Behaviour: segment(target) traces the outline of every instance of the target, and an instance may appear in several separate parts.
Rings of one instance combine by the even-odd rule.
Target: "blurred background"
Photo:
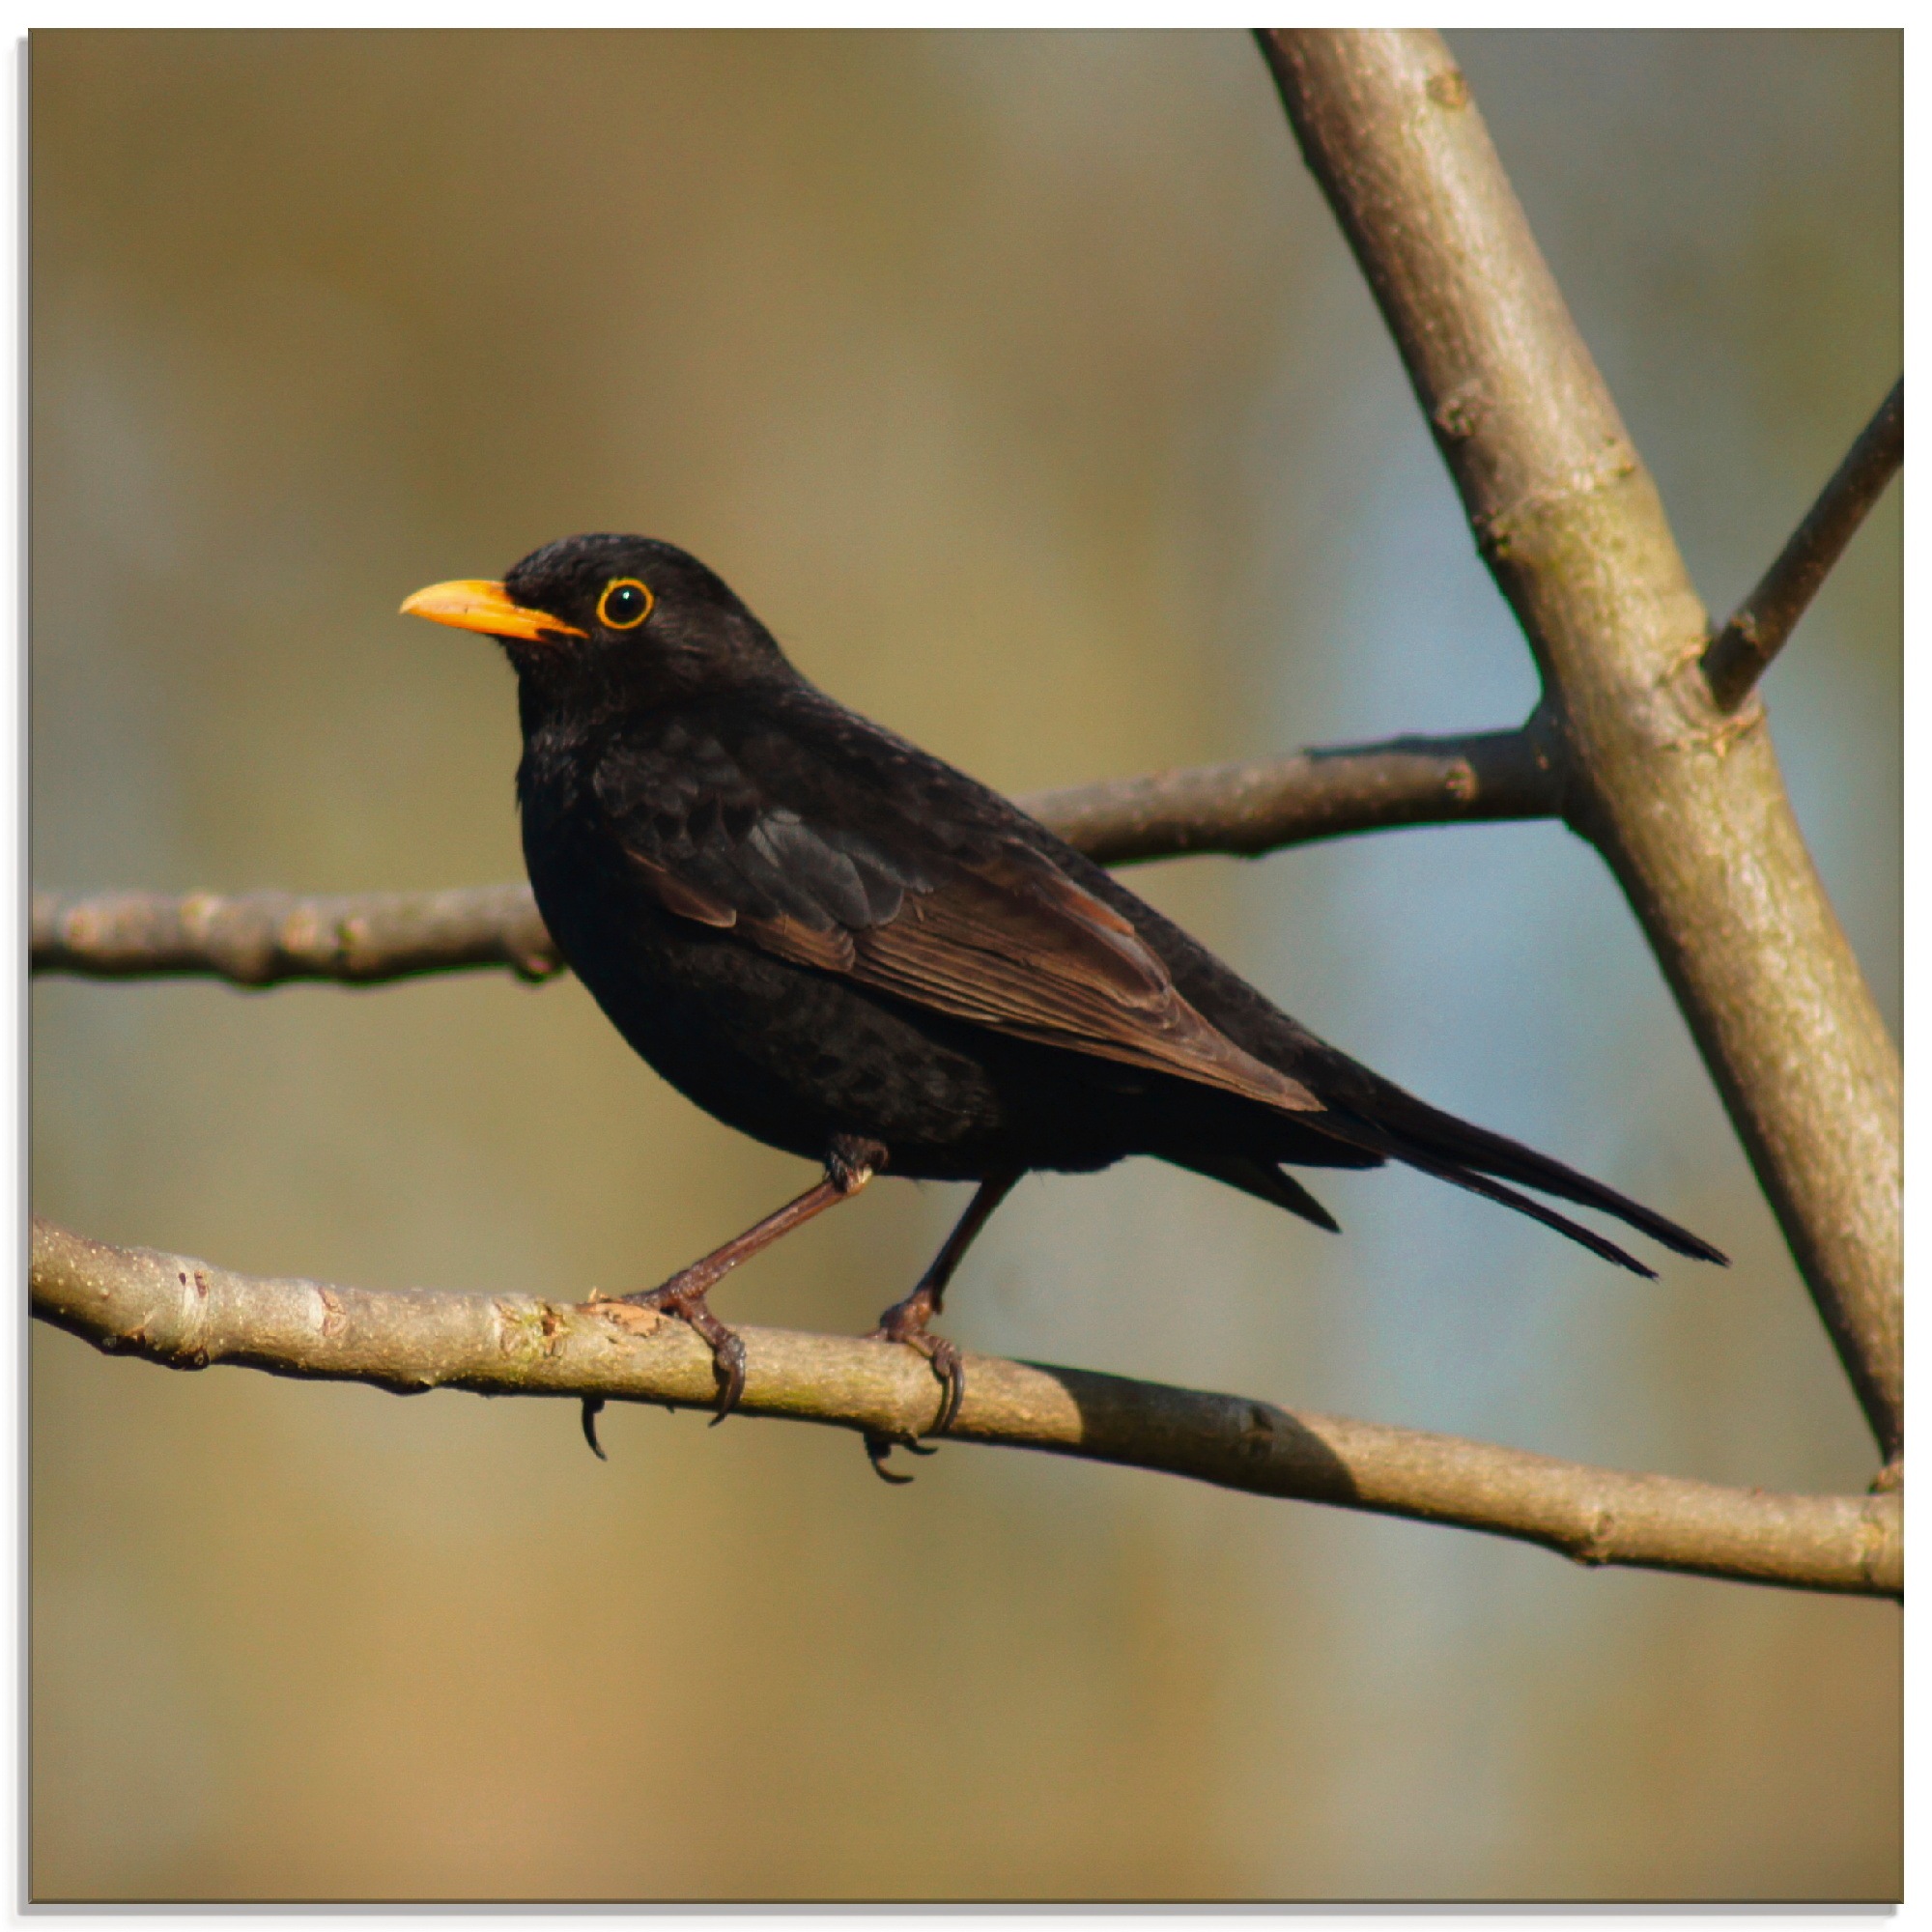
[[[1393,732],[1508,725],[1533,702],[1531,663],[1479,561],[1384,330],[1296,152],[1258,53],[1239,34],[56,33],[32,37],[32,857],[42,887],[423,889],[519,877],[512,676],[484,641],[395,616],[402,596],[583,528],[655,532],[704,556],[837,695],[1009,791]],[[1530,1548],[1041,1458],[951,1446],[888,1491],[843,1434],[636,1408],[607,1411],[598,1464],[569,1406],[161,1373],[33,1328],[32,1889],[46,1898],[1895,1897],[1900,1884],[1899,1615],[1893,1606],[1570,1566]],[[1132,880],[1317,1030],[1434,1099],[1577,1163],[1719,1241],[1738,1264],[1636,1284],[1529,1223],[1406,1173],[1327,1179],[1342,1238],[1154,1164],[1027,1183],[972,1255],[947,1311],[962,1343],[1726,1482],[1855,1491],[1875,1463],[1864,1426],[1660,976],[1603,865],[1556,826],[1405,832],[1267,858],[1142,867]],[[34,1207],[87,1236],[193,1252],[241,1270],[573,1297],[649,1285],[807,1183],[808,1170],[700,1117],[631,1056],[578,986],[472,976],[370,991],[40,982],[32,991]],[[1454,36],[1525,206],[1719,613],[1753,582],[1901,367],[1901,37],[1891,33]],[[1891,491],[1766,686],[1798,813],[1886,1014],[1900,1011],[1900,491]],[[913,1281],[963,1196],[896,1182],[784,1242],[723,1293],[725,1318],[856,1331]]]

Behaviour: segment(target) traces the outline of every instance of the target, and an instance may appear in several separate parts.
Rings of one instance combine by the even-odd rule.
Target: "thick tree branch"
[[[32,909],[32,969],[104,978],[212,974],[255,988],[301,979],[371,983],[456,968],[506,966],[532,980],[560,970],[560,961],[525,885],[433,893],[300,897],[273,892],[234,895],[120,893],[70,898],[36,893]],[[1082,850],[1109,865],[1187,853],[1255,854],[1293,843],[1388,827],[1548,816],[1558,808],[1550,767],[1532,731],[1515,730],[1309,751],[1290,757],[1170,771],[1037,795],[1022,802]]]
[[[1898,1058],[1813,867],[1789,808],[1760,706],[1721,713],[1699,668],[1710,631],[1656,494],[1531,235],[1461,71],[1435,34],[1266,31],[1261,38],[1308,163],[1330,201],[1386,318],[1485,555],[1537,657],[1568,822],[1598,845],[1619,879],[1668,978],[1888,1459],[1902,1453],[1902,1076]]]
[[[1716,705],[1723,712],[1736,711],[1787,640],[1823,582],[1903,463],[1903,380],[1901,376],[1776,560],[1703,654],[1702,667]]]
[[[1281,1409],[1258,1401],[983,1356],[969,1356],[964,1406],[950,1435],[962,1440],[1039,1450],[1186,1476],[1225,1487],[1470,1528],[1539,1544],[1584,1563],[1630,1565],[1817,1590],[1900,1598],[1903,1588],[1902,1499],[1892,1494],[1845,1497],[1773,1494],[1666,1477],[1620,1473],[1447,1436]],[[534,1297],[364,1290],[239,1276],[189,1258],[96,1243],[36,1220],[32,1263],[32,1311],[109,1352],[131,1352],[181,1369],[226,1362],[291,1376],[358,1380],[404,1393],[449,1386],[482,1393],[589,1397],[702,1407],[715,1394],[710,1351],[682,1324],[614,1302],[555,1303]],[[938,1393],[927,1365],[901,1348],[867,1341],[748,1327],[749,1371],[743,1411],[909,1437],[932,1420]]]

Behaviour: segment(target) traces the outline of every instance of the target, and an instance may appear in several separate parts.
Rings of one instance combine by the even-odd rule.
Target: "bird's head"
[[[561,539],[526,555],[500,582],[469,580],[437,583],[412,595],[401,611],[494,637],[505,647],[527,696],[557,702],[609,701],[633,707],[792,674],[776,642],[724,582],[696,559],[669,543],[638,536],[594,533]]]

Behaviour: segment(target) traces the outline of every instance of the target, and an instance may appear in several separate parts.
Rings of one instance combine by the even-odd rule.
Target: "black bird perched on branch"
[[[1605,1237],[1518,1191],[1520,1186],[1605,1211],[1682,1254],[1722,1263],[1711,1243],[1547,1156],[1433,1108],[1329,1046],[1278,1009],[1188,935],[1006,799],[814,689],[719,577],[673,545],[634,536],[586,534],[538,549],[498,582],[441,582],[408,599],[404,611],[496,637],[517,669],[525,748],[518,778],[526,860],[538,906],[562,953],[631,1045],[687,1096],[737,1129],[825,1166],[821,1183],[656,1289],[626,1298],[679,1315],[711,1344],[725,1414],[743,1389],[743,1346],[707,1307],[706,1292],[735,1264],[879,1174],[980,1183],[972,1204],[913,1293],[884,1313],[877,1335],[920,1349],[944,1383],[935,1434],[956,1414],[962,1383],[958,1352],[927,1326],[965,1250],[1020,1175],[1035,1170],[1087,1172],[1142,1153],[1204,1174],[1335,1231],[1333,1218],[1283,1166],[1367,1168],[1393,1159],[1516,1208],[1641,1276],[1654,1272]]]

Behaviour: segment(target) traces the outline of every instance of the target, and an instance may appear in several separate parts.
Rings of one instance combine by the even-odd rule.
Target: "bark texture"
[[[1761,704],[1721,712],[1699,667],[1710,630],[1656,493],[1531,235],[1461,71],[1435,33],[1267,30],[1262,41],[1308,163],[1331,203],[1387,321],[1489,565],[1521,623],[1541,673],[1568,823],[1595,843],[1616,874],[1667,977],[1889,1462],[1903,1453],[1901,1065],[1792,817]]]
[[[1556,815],[1595,843],[1616,874],[1673,988],[1879,1439],[1887,1463],[1869,1496],[1795,1496],[1590,1468],[1504,1448],[1065,1369],[972,1356],[955,1436],[1169,1471],[1238,1489],[1459,1525],[1535,1542],[1587,1563],[1631,1564],[1807,1588],[1898,1597],[1903,1590],[1901,1067],[1793,821],[1753,682],[1902,458],[1902,387],[1895,391],[1752,596],[1715,640],[1647,475],[1527,229],[1463,77],[1435,35],[1267,30],[1260,36],[1302,147],[1379,301],[1492,571],[1521,623],[1543,678],[1544,699],[1520,730],[1344,748],[1052,792],[1026,802],[1079,847],[1111,864],[1193,851],[1243,853],[1382,827]],[[368,1291],[237,1276],[187,1258],[106,1247],[36,1223],[32,1309],[105,1349],[189,1368],[217,1360],[413,1391],[431,1386],[705,1406],[714,1395],[709,1350],[685,1327],[621,1304]],[[456,967],[504,966],[536,980],[560,967],[525,887],[338,898],[130,895],[33,902],[33,967],[99,976],[211,973],[247,986],[303,978],[366,983]],[[752,1329],[745,1409],[907,1439],[931,1423],[939,1393],[925,1363],[892,1345]]]
[[[1268,1403],[1032,1363],[968,1354],[965,1395],[950,1439],[1037,1450],[1190,1477],[1228,1488],[1481,1530],[1541,1545],[1587,1565],[1630,1565],[1831,1592],[1897,1597],[1903,1590],[1902,1499],[1778,1494],[1602,1469],[1461,1438],[1279,1408]],[[34,1313],[104,1350],[190,1370],[226,1362],[291,1376],[358,1380],[404,1394],[435,1388],[709,1406],[717,1393],[710,1350],[685,1324],[619,1302],[558,1303],[537,1297],[362,1290],[303,1280],[245,1278],[193,1258],[93,1242],[36,1220],[31,1275]],[[838,1426],[902,1439],[930,1426],[940,1392],[925,1360],[894,1344],[752,1327],[739,1330],[749,1354],[742,1412]]]

